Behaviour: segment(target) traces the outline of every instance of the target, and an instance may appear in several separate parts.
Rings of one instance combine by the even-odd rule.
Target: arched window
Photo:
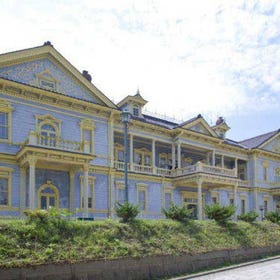
[[[49,182],[46,182],[48,183],[43,185],[39,188],[38,193],[38,207],[41,209],[47,209],[50,207],[60,208],[59,207],[59,192],[57,188]]]
[[[40,125],[40,144],[46,146],[55,147],[56,145],[57,131],[55,126],[51,124],[47,123]]]
[[[137,116],[138,118],[139,114],[139,106],[137,105],[133,105],[133,116]]]

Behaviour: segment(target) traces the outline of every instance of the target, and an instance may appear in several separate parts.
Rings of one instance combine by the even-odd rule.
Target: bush
[[[236,211],[235,207],[231,205],[227,206],[222,206],[218,204],[213,204],[215,205],[206,205],[205,208],[205,212],[209,219],[214,219],[217,223],[222,224],[226,224],[227,222],[232,216],[235,212]]]
[[[259,215],[254,211],[253,211],[243,214],[237,216],[238,220],[240,220],[250,223],[254,222]]]
[[[126,223],[135,220],[136,216],[140,213],[139,207],[138,205],[134,205],[131,203],[127,202],[123,203],[125,204],[117,203],[116,208],[116,213],[118,217],[122,219],[122,222]]]
[[[277,212],[269,212],[265,214],[265,218],[271,222],[274,223],[280,224],[280,214]]]
[[[192,215],[193,209],[187,209],[187,207],[185,206],[180,207],[176,205],[172,204],[171,205],[169,208],[170,209],[162,209],[163,212],[166,217],[166,218],[179,221],[182,222],[186,222],[190,220]]]

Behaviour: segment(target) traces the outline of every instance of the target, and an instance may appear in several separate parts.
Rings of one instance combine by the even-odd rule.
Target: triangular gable
[[[182,127],[182,128],[194,131],[200,133],[210,136],[217,137],[217,135],[215,132],[208,124],[203,118],[204,117],[199,117],[192,121],[187,123],[180,127]]]
[[[0,77],[42,88],[70,96],[113,108],[117,108],[115,104],[110,100],[90,82],[49,43],[43,46],[4,54],[0,55]]]
[[[280,153],[280,131],[273,136],[268,139],[259,146],[258,148],[266,150],[272,152]]]

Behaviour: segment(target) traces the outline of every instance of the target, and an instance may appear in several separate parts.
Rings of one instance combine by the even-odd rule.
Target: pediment
[[[112,102],[99,90],[90,82],[52,46],[47,45],[35,48],[9,53],[0,55],[0,78],[7,79],[59,93],[105,106],[116,108],[115,104]]]
[[[260,146],[259,148],[263,148],[261,149],[269,151],[271,152],[280,153],[280,135],[278,132],[275,136],[269,139],[261,145]]]
[[[182,128],[190,130],[196,132],[201,133],[206,135],[211,136],[217,137],[217,134],[215,132],[202,117],[197,119],[192,122],[186,124],[182,126]]]

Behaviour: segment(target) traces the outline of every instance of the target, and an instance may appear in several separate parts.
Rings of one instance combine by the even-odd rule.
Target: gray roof
[[[256,148],[258,147],[269,139],[276,135],[280,130],[276,130],[276,131],[269,132],[252,138],[244,140],[239,142],[239,144],[243,145],[248,148]]]

